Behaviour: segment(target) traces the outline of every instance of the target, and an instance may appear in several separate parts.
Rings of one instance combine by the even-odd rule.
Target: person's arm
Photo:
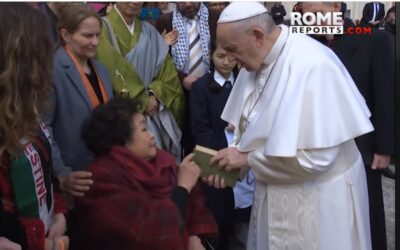
[[[371,77],[372,87],[371,91],[372,97],[372,108],[371,106],[372,115],[371,119],[374,125],[375,130],[374,135],[374,156],[371,165],[372,169],[379,169],[386,168],[390,163],[391,155],[394,155],[394,139],[395,123],[394,119],[395,115],[394,111],[395,103],[395,76],[394,39],[386,32],[378,32],[374,38],[373,42],[374,42],[371,59],[372,63],[371,67],[372,73]]]
[[[61,176],[66,176],[70,173],[72,172],[71,168],[66,166],[63,161],[62,159],[60,150],[57,142],[55,139],[53,131],[53,127],[55,126],[55,115],[57,107],[56,95],[54,91],[51,92],[50,97],[50,108],[48,112],[46,114],[44,118],[44,122],[48,131],[50,135],[51,141],[50,139],[52,153],[53,169],[53,174],[58,177]]]
[[[269,183],[293,183],[307,181],[328,171],[337,158],[341,150],[340,145],[333,147],[320,149],[298,150],[296,157],[281,157],[265,156],[262,149],[253,151],[248,154],[248,162],[251,167],[255,167],[262,170],[262,175],[268,179]]]
[[[57,107],[57,103],[56,96],[55,92],[51,92],[50,96],[50,100],[51,106],[49,110],[46,114],[44,118],[44,122],[49,133],[50,137],[50,142],[52,153],[53,169],[52,171],[54,176],[58,178],[60,185],[59,185],[62,190],[67,192],[75,196],[83,196],[83,193],[88,190],[90,185],[92,184],[92,180],[90,180],[91,174],[85,171],[80,171],[72,172],[71,168],[65,165],[63,160],[61,156],[61,152],[57,142],[54,136],[53,129],[56,122],[55,115]],[[56,70],[54,74],[61,74]],[[58,79],[55,76],[54,79]]]
[[[183,89],[180,82],[177,71],[170,55],[167,55],[163,64],[160,70],[157,75],[154,79],[149,85],[149,89],[153,92],[159,102],[170,110],[176,120],[178,124],[182,124],[183,120],[182,116],[184,108],[184,98]]]
[[[67,229],[66,220],[66,215],[68,210],[63,195],[57,191],[53,191],[54,205],[54,215],[53,222],[50,227],[49,230],[48,234],[48,238],[55,239],[56,237],[63,236],[65,233]],[[56,187],[53,188],[56,189]]]
[[[291,157],[282,157],[268,156],[264,155],[263,148],[258,149],[247,153],[245,152],[240,152],[237,148],[233,147],[226,148],[218,151],[217,155],[212,158],[210,162],[215,162],[222,168],[229,170],[237,168],[245,169],[249,166],[254,169],[256,173],[259,171],[267,183],[291,183],[302,182],[316,177],[331,169],[332,163],[334,163],[342,150],[341,148],[342,144],[328,148],[302,150],[298,150],[295,156]],[[217,176],[210,176],[205,180],[208,184],[218,188],[222,188],[225,186],[223,180]]]

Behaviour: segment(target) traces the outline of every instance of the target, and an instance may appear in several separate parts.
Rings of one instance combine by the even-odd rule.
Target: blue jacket
[[[83,123],[90,115],[92,111],[91,103],[77,69],[65,50],[62,46],[56,52],[54,56],[53,77],[54,90],[51,95],[51,105],[50,110],[44,119],[52,138],[53,163],[54,174],[58,176],[67,174],[72,170],[81,170],[86,168],[93,159],[93,155],[87,148],[81,137],[81,128]],[[113,98],[112,86],[110,78],[106,70],[100,63],[95,60],[91,60],[92,65],[98,74],[102,81],[109,98]]]

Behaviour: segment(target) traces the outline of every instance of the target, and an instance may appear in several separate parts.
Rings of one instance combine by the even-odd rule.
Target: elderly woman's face
[[[148,161],[155,157],[157,152],[156,145],[154,138],[154,134],[149,131],[145,117],[142,114],[138,113],[133,116],[132,121],[133,126],[132,130],[132,136],[130,140],[126,145],[127,148],[135,154],[140,157],[147,161]]]

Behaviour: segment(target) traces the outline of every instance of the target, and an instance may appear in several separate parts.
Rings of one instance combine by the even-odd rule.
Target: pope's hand
[[[210,160],[210,164],[212,164],[216,163],[219,167],[229,171],[233,169],[239,168],[243,168],[249,165],[247,159],[248,153],[244,153],[239,151],[236,147],[229,147],[218,151],[218,153]]]

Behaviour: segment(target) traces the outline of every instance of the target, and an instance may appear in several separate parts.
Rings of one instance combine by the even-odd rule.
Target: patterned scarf
[[[11,179],[17,211],[20,216],[26,218],[36,218],[41,219],[45,227],[45,233],[49,228],[53,214],[53,194],[51,176],[52,161],[51,160],[50,135],[42,122],[40,125],[41,130],[37,138],[34,142],[30,143],[22,142],[25,143],[24,155],[17,157],[11,157],[11,164],[10,168],[11,174]]]
[[[172,57],[175,63],[178,70],[187,73],[185,67],[186,63],[188,62],[189,56],[189,39],[188,32],[186,29],[186,24],[187,18],[182,16],[178,10],[174,10],[173,14],[172,23],[173,29],[177,29],[179,36],[177,42],[172,45],[171,50]],[[207,7],[201,2],[198,13],[199,19],[199,30],[202,46],[202,54],[204,62],[209,65],[210,61],[209,54],[209,50],[210,34],[208,20],[209,15]]]

